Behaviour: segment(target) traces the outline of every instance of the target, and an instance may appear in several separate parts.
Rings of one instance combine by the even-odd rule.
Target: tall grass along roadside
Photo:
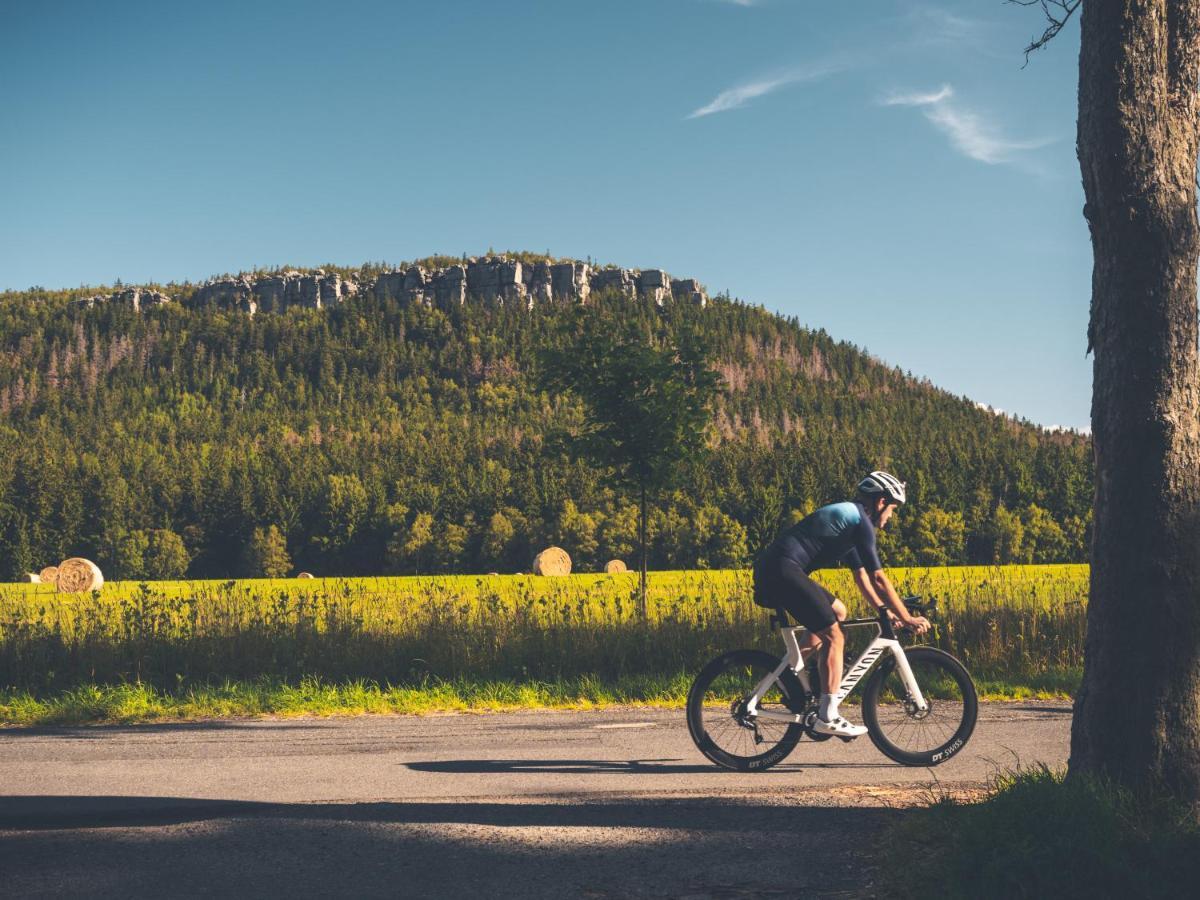
[[[671,676],[695,670],[718,651],[745,646],[778,648],[763,611],[750,603],[750,574],[739,571],[652,573],[647,622],[639,618],[636,575],[581,575],[558,579],[529,576],[462,576],[208,582],[115,583],[94,594],[64,595],[40,585],[0,585],[0,686],[35,696],[80,686],[131,683],[168,691],[194,685],[267,678],[295,684],[307,676],[338,683],[368,681],[387,686],[458,680],[528,682],[590,677],[611,683],[634,676]],[[1082,658],[1087,577],[1086,566],[920,568],[892,570],[900,590],[940,600],[938,625],[929,640],[960,657],[978,678],[1049,684],[1070,683]],[[861,611],[848,571],[821,573],[826,585]]]
[[[926,808],[907,813],[883,840],[882,893],[892,897],[997,898],[1162,898],[1194,895],[1200,879],[1200,826],[1188,810],[1172,806],[1170,802],[1139,797],[1122,788],[1088,777],[1065,777],[1064,772],[1041,767],[996,776],[985,799],[972,803],[941,796]]]

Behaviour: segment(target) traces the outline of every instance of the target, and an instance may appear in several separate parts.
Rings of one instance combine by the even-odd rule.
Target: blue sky
[[[1074,143],[1078,32],[1074,24],[1024,69],[1022,47],[1041,26],[1037,11],[995,1],[843,3],[808,0],[582,0],[367,2],[339,3],[108,3],[7,4],[0,36],[0,288],[197,279],[256,266],[397,261],[438,253],[527,249],[671,271],[822,328],[943,387],[1047,425],[1087,426],[1091,362],[1084,357],[1091,257]]]

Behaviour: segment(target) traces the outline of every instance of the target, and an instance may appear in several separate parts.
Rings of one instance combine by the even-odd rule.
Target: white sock
[[[832,721],[838,717],[839,713],[838,709],[840,701],[835,695],[829,694],[822,694],[820,700],[819,710],[818,714],[821,719],[827,722]]]

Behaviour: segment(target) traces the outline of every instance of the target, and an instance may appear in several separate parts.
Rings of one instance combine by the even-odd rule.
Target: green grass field
[[[516,576],[460,576],[206,582],[111,583],[95,594],[63,595],[44,585],[0,585],[0,722],[77,721],[236,713],[398,711],[681,702],[691,673],[719,651],[747,645],[775,649],[779,639],[767,628],[767,613],[752,605],[747,571],[652,572],[647,621],[640,618],[636,575]],[[939,599],[937,627],[928,640],[960,657],[991,696],[1064,695],[1077,683],[1082,654],[1087,587],[1087,566],[902,568],[891,572],[901,592]],[[822,573],[824,582],[856,612],[863,611],[847,572]]]

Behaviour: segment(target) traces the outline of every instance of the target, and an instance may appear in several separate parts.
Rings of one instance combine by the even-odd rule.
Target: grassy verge
[[[0,689],[0,725],[58,725],[273,715],[415,714],[464,711],[496,711],[530,709],[587,709],[632,705],[683,708],[693,673],[629,676],[613,679],[583,676],[543,681],[467,680],[427,680],[419,684],[393,686],[369,681],[330,682],[310,677],[291,683],[277,679],[237,680],[163,690],[144,684],[90,685],[49,693]],[[1058,699],[1069,697],[1079,680],[1077,670],[1061,670],[1015,682],[985,677],[978,681],[981,698],[989,700]]]
[[[44,696],[21,691],[0,691],[0,722],[7,724],[75,724],[270,715],[418,714],[463,711],[497,711],[527,709],[586,709],[620,705],[681,706],[689,684],[684,677],[633,677],[607,683],[587,676],[551,681],[430,681],[416,685],[389,686],[367,681],[328,683],[313,678],[290,683],[267,679],[196,686],[168,692],[143,684],[81,687]]]
[[[897,897],[1020,898],[1174,897],[1193,894],[1200,875],[1200,825],[1187,811],[1162,801],[1151,801],[1089,778],[1064,779],[1064,773],[1042,767],[997,777],[984,801],[971,803],[945,798],[910,814],[894,827],[885,844],[884,894]]]

